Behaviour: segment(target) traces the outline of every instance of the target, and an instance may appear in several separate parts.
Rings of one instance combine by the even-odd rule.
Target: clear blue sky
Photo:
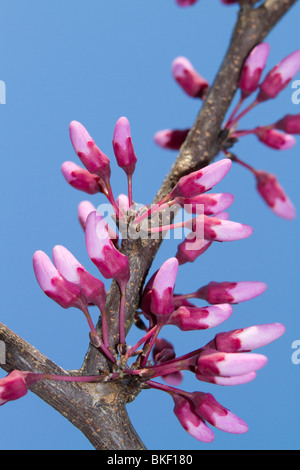
[[[185,96],[171,77],[170,64],[179,55],[187,56],[203,76],[212,81],[226,50],[237,12],[237,7],[223,7],[218,0],[201,0],[191,8],[181,9],[171,0],[58,1],[44,2],[37,0],[3,0],[0,24],[0,79],[5,81],[7,89],[6,105],[0,107],[1,133],[0,147],[2,167],[1,190],[1,321],[65,369],[79,369],[88,345],[88,329],[78,310],[64,311],[44,295],[36,283],[32,268],[32,255],[38,248],[50,254],[54,245],[63,243],[91,272],[96,273],[86,253],[83,234],[77,220],[77,204],[88,196],[69,187],[62,177],[60,167],[65,160],[77,161],[67,134],[70,120],[79,120],[87,127],[101,149],[112,158],[112,183],[116,194],[126,191],[125,176],[115,163],[111,143],[115,122],[122,114],[129,118],[138,161],[134,182],[134,198],[140,202],[150,203],[177,154],[157,148],[153,142],[153,134],[161,128],[185,128],[191,125],[199,109],[199,102]],[[239,437],[216,430],[214,444],[200,444],[183,430],[172,412],[173,404],[170,398],[157,391],[145,391],[127,409],[148,449],[299,449],[299,367],[291,363],[292,343],[300,338],[299,300],[299,217],[290,223],[273,215],[256,193],[252,176],[243,169],[235,166],[216,190],[234,193],[236,200],[230,211],[231,219],[253,225],[255,234],[247,240],[213,246],[196,263],[180,268],[177,285],[178,291],[187,292],[211,281],[261,280],[269,284],[264,296],[236,306],[232,318],[216,329],[204,332],[183,333],[170,326],[164,336],[175,344],[178,354],[203,345],[218,332],[264,323],[281,322],[287,326],[286,335],[258,352],[268,355],[269,361],[252,384],[228,388],[206,386],[187,374],[183,386],[188,390],[209,391],[223,404],[249,424],[250,432]],[[30,392],[25,398],[0,408],[0,449],[92,449],[85,437],[60,415]],[[236,153],[254,166],[275,173],[300,212],[299,185],[299,138],[296,147],[286,152],[277,152],[261,145],[254,137],[246,137],[236,148]],[[299,2],[286,16],[268,38],[271,48],[269,68],[300,46],[299,29]],[[288,87],[277,100],[262,105],[245,120],[245,126],[271,123],[288,113],[300,113],[300,107],[291,103],[292,88]],[[163,244],[152,270],[176,252],[176,241],[170,240]],[[103,201],[102,196],[89,198],[96,206]],[[130,335],[131,343],[139,336],[133,331]]]

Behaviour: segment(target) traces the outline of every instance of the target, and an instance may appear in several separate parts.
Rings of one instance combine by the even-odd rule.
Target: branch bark
[[[254,46],[263,41],[269,32],[297,0],[266,0],[264,4],[258,8],[253,8],[246,2],[242,4],[227,53],[207,97],[179,154],[156,196],[155,201],[159,200],[171,190],[181,177],[210,163],[220,151],[223,139],[221,131],[222,124],[236,91],[240,72],[244,61]],[[130,450],[146,449],[136,433],[127,415],[126,406],[139,392],[139,387],[136,381],[114,384],[81,384],[45,381],[32,387],[32,391],[67,418],[73,425],[80,429],[96,449],[111,450],[123,449]],[[124,240],[121,249],[130,259],[131,277],[127,291],[126,314],[127,330],[132,326],[134,314],[139,304],[141,293],[145,279],[163,239],[153,240]],[[7,371],[15,369],[63,375],[67,373],[18,336],[12,332],[4,325],[0,324],[0,340],[5,342],[7,350],[7,364],[2,366]],[[118,345],[118,318],[120,295],[118,286],[113,282],[108,296],[107,307],[111,344]],[[106,359],[90,344],[80,372],[89,375],[97,374],[100,369],[109,368]],[[101,330],[100,320],[97,328]]]

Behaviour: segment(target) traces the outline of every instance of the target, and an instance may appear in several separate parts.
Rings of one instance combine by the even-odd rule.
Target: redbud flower
[[[182,197],[186,198],[190,198],[198,195],[209,190],[223,179],[231,168],[231,160],[226,158],[219,161],[211,164],[207,166],[200,170],[191,173],[186,176],[182,177],[177,184],[170,194],[170,198]]]
[[[183,427],[190,435],[198,440],[207,443],[211,443],[214,439],[214,435],[211,429],[207,425],[203,419],[196,413],[195,407],[191,401],[186,398],[182,396],[177,394],[173,394],[172,397],[175,403],[174,412],[180,423]]]
[[[55,266],[66,280],[81,287],[86,297],[88,302],[97,305],[101,311],[105,309],[106,295],[105,287],[102,281],[91,275],[78,261],[69,250],[62,246],[55,246],[53,249],[53,258]]]
[[[206,240],[223,242],[226,241],[233,241],[242,239],[247,238],[253,234],[253,228],[247,225],[232,221],[228,220],[223,220],[217,217],[209,217],[204,215],[199,217],[204,219],[204,239]],[[193,226],[193,231],[197,234],[196,230]],[[195,220],[195,227],[197,227],[196,217]]]
[[[110,183],[110,176],[111,174],[109,158],[97,147],[94,141],[82,124],[76,121],[71,121],[69,128],[71,141],[75,151],[82,162],[89,172],[98,175],[104,182],[107,187]]]
[[[191,63],[187,58],[183,57],[178,57],[173,61],[172,66],[172,73],[174,78],[181,87],[189,96],[197,98],[204,98],[207,92],[209,85],[207,81],[195,70]]]
[[[205,376],[214,376],[231,377],[238,376],[254,372],[255,372],[267,364],[267,359],[264,355],[249,353],[230,353],[220,352],[214,349],[207,349],[200,353],[197,362],[196,369],[196,373]]]
[[[210,193],[206,194],[201,194],[197,196],[189,198],[181,198],[179,197],[175,199],[175,204],[179,204],[187,213],[198,214],[212,215],[216,214],[225,210],[233,204],[234,198],[233,194],[227,193],[221,193],[217,194]]]
[[[190,6],[197,2],[199,0],[176,0],[177,4],[180,6],[185,7]]]
[[[283,130],[285,132],[289,134],[300,134],[300,114],[294,115],[288,114],[290,115],[287,115],[276,123],[274,126],[277,129]]]
[[[270,49],[269,44],[265,43],[261,43],[253,49],[247,58],[243,67],[239,83],[239,86],[241,90],[243,100],[247,97],[252,93],[257,90],[261,77],[262,73],[264,69],[269,55]]]
[[[40,250],[35,252],[33,259],[33,265],[36,278],[41,288],[45,294],[64,308],[76,307],[85,312],[87,305],[87,300],[83,293],[82,289],[78,286],[66,280],[54,266],[48,256]]]
[[[218,351],[230,353],[245,352],[262,347],[274,341],[283,335],[285,331],[285,326],[279,323],[273,324],[259,325],[241,329],[234,330],[227,332],[217,334],[214,340],[215,347]]]
[[[259,193],[265,201],[275,214],[286,219],[290,220],[294,218],[296,214],[295,208],[283,189],[278,182],[276,176],[267,172],[263,171],[256,171],[256,169],[254,173],[257,181],[257,189]]]
[[[86,222],[88,216],[91,212],[96,211],[96,209],[94,205],[91,202],[87,201],[82,201],[78,206],[78,217],[81,227],[82,225],[83,230],[85,230]]]
[[[222,3],[228,5],[232,4],[237,3],[237,0],[221,0]]]
[[[190,129],[181,130],[177,129],[175,130],[165,129],[157,132],[154,136],[154,140],[157,145],[163,148],[171,150],[179,150],[184,142],[190,130]]]
[[[204,307],[194,307],[182,306],[175,310],[168,320],[168,324],[175,325],[183,331],[202,330],[215,327],[227,320],[231,316],[233,309],[231,305],[227,304],[219,304],[219,305]]]
[[[254,380],[257,376],[256,372],[249,372],[251,373],[231,377],[209,376],[205,376],[198,373],[196,373],[196,378],[200,381],[204,382],[221,386],[231,386],[242,385],[250,382]]]
[[[215,427],[225,432],[237,434],[241,434],[247,432],[249,428],[245,422],[220,404],[216,400],[211,394],[207,393],[197,392],[191,393],[191,398],[195,407],[197,414],[204,420]]]
[[[242,282],[211,282],[207,285],[201,288],[197,292],[197,297],[207,301],[211,304],[218,304],[229,303],[234,304],[252,299],[261,294],[265,291],[267,287],[265,283],[261,282],[253,281],[246,281]]]
[[[96,209],[94,205],[88,201],[82,201],[78,206],[78,217],[81,227],[82,225],[83,230],[85,230],[86,222],[88,215],[92,212],[96,211]],[[112,241],[117,247],[118,243],[118,235],[108,223],[106,226],[109,235]]]
[[[197,237],[197,234],[190,232],[190,233],[185,239],[185,240],[178,245],[178,250],[176,256],[178,260],[180,265],[184,264],[188,262],[193,262],[201,255],[212,245],[213,241],[200,238]],[[229,216],[227,212],[217,213],[216,215],[219,219],[228,220]]]
[[[82,168],[76,164],[70,161],[68,161],[63,164],[61,169],[64,176],[67,182],[73,187],[78,190],[83,191],[89,194],[95,194],[103,191],[103,184],[97,175],[91,173],[87,170]]]
[[[35,379],[35,374],[29,372],[25,372],[14,370],[5,377],[0,380],[0,406],[1,406],[10,401],[16,400],[26,395],[29,387],[35,383],[39,379]]]
[[[260,86],[260,92],[258,96],[257,100],[261,102],[269,99],[276,98],[278,94],[282,91],[295,76],[299,72],[300,68],[300,50],[297,50],[285,58],[270,71]]]
[[[129,262],[127,257],[119,252],[112,243],[107,230],[105,221],[99,213],[95,212],[91,212],[88,216],[86,223],[85,234],[86,245],[89,256],[93,262],[97,267],[105,279],[115,279],[119,285],[125,287],[130,277]]]
[[[117,122],[115,127],[113,139],[113,147],[114,151],[117,161],[118,165],[123,169],[128,176],[133,174],[137,160],[134,150],[131,137],[129,121],[126,117],[121,117]]]
[[[173,295],[176,278],[178,270],[178,260],[175,258],[171,258],[164,262],[158,271],[153,281],[151,292],[151,312],[157,315],[169,315],[174,312]]]
[[[124,194],[122,194],[118,196],[117,200],[117,204],[119,208],[121,213],[125,215],[127,214],[130,208],[129,203],[128,197]]]
[[[175,351],[173,346],[170,342],[166,340],[161,338],[157,338],[154,346],[152,352],[154,364],[161,364],[164,362],[174,359],[176,356]],[[162,376],[163,380],[171,385],[179,385],[182,381],[183,377],[181,371],[180,371]]]
[[[292,135],[277,131],[276,129],[262,127],[258,127],[255,131],[256,135],[261,142],[270,147],[277,150],[288,150],[296,144],[296,140]]]

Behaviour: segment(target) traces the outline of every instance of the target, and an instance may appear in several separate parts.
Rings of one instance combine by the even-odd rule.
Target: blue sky
[[[77,219],[77,207],[80,200],[89,199],[96,205],[105,201],[99,196],[90,197],[69,187],[61,175],[61,164],[66,160],[77,161],[68,136],[68,123],[75,119],[83,123],[104,152],[111,157],[113,190],[118,194],[126,191],[126,179],[114,160],[111,142],[115,123],[122,114],[129,118],[138,162],[134,178],[134,199],[140,202],[150,203],[177,154],[157,148],[152,137],[159,128],[189,128],[198,112],[199,102],[186,96],[172,79],[170,69],[173,59],[181,54],[188,57],[203,76],[212,81],[226,50],[237,13],[237,7],[224,7],[216,0],[200,0],[192,8],[181,9],[171,0],[58,1],[42,2],[35,0],[3,0],[0,27],[1,80],[6,83],[6,104],[0,107],[1,134],[0,147],[2,158],[1,201],[2,228],[1,235],[1,321],[65,369],[80,368],[88,343],[88,329],[78,310],[63,310],[47,298],[38,287],[32,269],[32,255],[38,248],[50,254],[55,244],[65,245],[92,273],[96,272],[86,253],[83,234]],[[144,391],[128,408],[129,415],[148,449],[299,449],[299,366],[292,364],[292,343],[300,338],[300,323],[298,302],[299,256],[299,217],[291,223],[276,217],[257,195],[252,176],[245,169],[234,166],[229,174],[216,188],[218,192],[233,192],[236,201],[230,210],[231,219],[254,226],[254,234],[247,240],[213,245],[196,263],[180,268],[177,284],[178,292],[188,292],[211,281],[259,280],[268,283],[268,290],[260,297],[237,306],[231,319],[213,331],[184,333],[170,326],[162,336],[173,342],[178,353],[184,353],[203,345],[218,332],[264,323],[280,322],[286,325],[286,334],[276,342],[258,351],[268,356],[269,361],[253,383],[237,387],[223,388],[204,385],[187,374],[183,386],[187,390],[209,391],[224,405],[247,422],[250,428],[246,435],[234,436],[216,430],[214,444],[200,444],[183,430],[172,412],[173,404],[170,397],[156,391]],[[91,445],[78,430],[30,392],[25,398],[1,407],[0,449],[91,449]],[[255,167],[275,173],[300,213],[299,184],[299,138],[296,146],[287,152],[278,152],[265,147],[252,136],[243,139],[235,148],[237,155]],[[299,47],[299,2],[268,37],[271,47],[268,68]],[[277,99],[262,105],[245,118],[245,127],[271,123],[288,113],[300,113],[300,107],[291,103],[292,89],[290,85]],[[151,272],[176,253],[176,239],[163,243]],[[131,331],[129,341],[137,340],[139,332]]]

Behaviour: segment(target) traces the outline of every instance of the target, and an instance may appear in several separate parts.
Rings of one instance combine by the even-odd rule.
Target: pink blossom
[[[154,140],[157,145],[163,148],[171,150],[179,150],[184,142],[190,130],[190,129],[181,130],[177,129],[175,130],[165,129],[157,132],[154,136]]]
[[[177,57],[172,64],[172,73],[174,78],[184,91],[190,96],[196,98],[204,98],[207,92],[209,85],[207,81],[196,71],[191,63],[187,58],[183,57]]]
[[[242,282],[211,282],[207,285],[201,288],[197,292],[197,297],[205,300],[212,304],[227,303],[235,304],[241,302],[250,300],[261,294],[265,291],[267,287],[265,283],[256,281],[244,281]]]
[[[105,309],[106,297],[105,287],[102,281],[91,275],[78,261],[69,250],[62,246],[57,245],[53,249],[53,258],[55,266],[66,280],[79,286],[83,290],[88,302],[97,305],[101,310]]]
[[[151,312],[157,315],[169,315],[174,312],[173,295],[174,290],[178,269],[178,260],[175,258],[171,258],[164,262],[158,271],[154,278],[152,287],[151,292]]]
[[[250,327],[217,334],[214,340],[215,347],[218,351],[232,353],[250,351],[264,346],[274,341],[283,335],[285,331],[285,326],[279,323],[274,324],[258,325]]]
[[[226,353],[220,352],[214,349],[207,349],[200,353],[197,361],[196,372],[198,374],[206,376],[212,376],[231,377],[244,375],[253,372],[255,372],[265,366],[267,362],[267,358],[263,355],[251,353]]]
[[[56,302],[62,307],[65,308],[76,307],[83,311],[86,311],[87,304],[87,300],[81,288],[77,285],[66,280],[54,266],[48,256],[43,252],[39,250],[34,253],[33,260],[33,265],[36,278],[41,288],[47,296]]]
[[[176,356],[175,352],[174,347],[170,342],[162,338],[157,338],[154,345],[152,352],[154,364],[161,364],[164,362],[174,359]],[[182,381],[183,377],[181,371],[180,371],[162,376],[163,380],[171,385],[179,385]]]
[[[268,74],[260,86],[260,92],[257,99],[261,102],[269,99],[276,98],[279,93],[285,88],[292,79],[296,76],[300,69],[300,50],[297,50],[288,56],[276,65]]]
[[[30,372],[25,372],[17,370],[14,370],[5,377],[0,380],[0,406],[1,406],[10,401],[16,400],[26,395],[29,387],[35,383],[38,379],[35,380],[34,374]]]
[[[121,117],[117,122],[115,127],[113,139],[113,147],[114,151],[117,161],[118,165],[124,170],[127,175],[132,175],[134,171],[137,160],[134,150],[132,142],[129,122],[126,117]]]
[[[227,304],[221,304],[214,306],[202,307],[198,307],[182,306],[175,310],[168,320],[168,324],[175,325],[183,331],[202,330],[215,327],[227,320],[231,316],[233,309],[231,305]]]
[[[226,175],[230,169],[232,164],[231,160],[226,158],[218,161],[207,166],[200,170],[191,173],[186,176],[182,177],[177,184],[170,194],[170,198],[182,197],[187,198],[191,198],[203,193],[209,190],[214,186],[220,182]]]
[[[64,176],[67,182],[73,187],[78,190],[83,191],[89,194],[95,194],[103,191],[103,184],[97,175],[91,173],[87,170],[82,168],[76,164],[70,161],[68,161],[63,164],[61,169]]]
[[[274,125],[276,129],[282,130],[283,131],[289,134],[300,134],[300,114],[293,115],[289,114],[280,120]]]
[[[255,131],[256,135],[261,142],[270,147],[277,150],[288,150],[296,144],[296,140],[292,135],[284,133],[272,128],[258,127]]]
[[[187,7],[192,5],[196,3],[199,0],[176,0],[176,2],[179,6],[183,7]]]
[[[110,182],[110,176],[111,174],[109,158],[97,147],[94,141],[82,124],[76,121],[71,121],[69,128],[71,141],[75,151],[85,167],[90,173],[98,175],[103,181],[106,186],[109,186]]]
[[[217,194],[211,193],[201,194],[197,196],[191,198],[187,198],[179,197],[175,199],[175,204],[179,204],[187,213],[198,214],[213,215],[225,210],[230,207],[233,203],[234,199],[233,195],[229,193],[221,193]]]
[[[205,422],[196,412],[195,406],[191,401],[186,398],[182,396],[177,394],[172,395],[175,405],[174,412],[180,423],[183,427],[190,435],[198,440],[207,443],[211,443],[214,439],[214,435],[212,431]]]
[[[125,286],[129,280],[130,276],[129,263],[127,256],[119,252],[114,245],[111,240],[104,220],[100,214],[96,212],[91,212],[87,218],[85,230],[85,237],[87,250],[90,258],[100,271],[104,278],[109,279],[115,279],[119,285]]]
[[[206,421],[213,426],[225,432],[237,434],[241,434],[247,432],[249,428],[245,422],[220,404],[216,400],[211,394],[207,393],[197,392],[192,392],[191,397],[197,413],[202,419]]]
[[[275,214],[286,219],[290,220],[295,218],[296,212],[294,207],[292,203],[288,197],[279,183],[275,175],[269,173],[264,171],[255,171],[255,174],[257,182],[257,189],[259,193],[265,201]]]
[[[264,69],[269,55],[270,49],[269,44],[265,43],[261,43],[253,49],[247,58],[244,64],[239,82],[239,86],[242,92],[242,97],[246,98],[258,88],[262,73]]]

